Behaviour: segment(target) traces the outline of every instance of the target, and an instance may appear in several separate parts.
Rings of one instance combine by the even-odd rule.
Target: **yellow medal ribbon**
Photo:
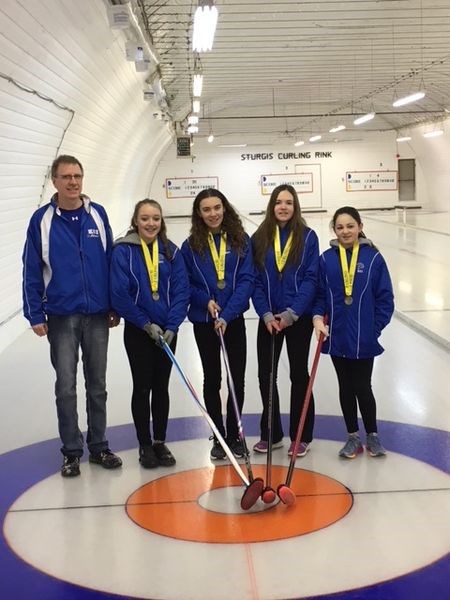
[[[288,258],[292,243],[293,236],[293,232],[291,230],[286,243],[283,252],[281,252],[280,232],[277,224],[275,231],[274,244],[275,259],[277,268],[280,273],[281,273],[285,266]]]
[[[208,242],[211,254],[217,275],[218,281],[224,281],[225,277],[225,264],[226,242],[227,236],[226,232],[221,233],[219,249],[219,253],[218,253],[213,235],[210,231],[208,234]]]
[[[359,244],[357,240],[353,244],[351,259],[349,268],[347,260],[346,249],[339,243],[339,249],[340,259],[344,283],[345,293],[346,297],[352,298],[352,292],[357,263],[358,256],[359,250]]]
[[[153,294],[157,295],[158,290],[159,272],[159,253],[158,242],[157,237],[152,243],[152,256],[151,258],[148,246],[144,240],[140,238],[141,245],[143,252],[146,265],[149,277],[150,282],[150,286]]]

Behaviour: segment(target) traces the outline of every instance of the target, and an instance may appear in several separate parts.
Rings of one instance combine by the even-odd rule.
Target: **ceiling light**
[[[296,142],[295,141],[294,146],[299,147],[297,146],[301,146],[305,144],[305,142],[301,140],[300,140]]]
[[[322,136],[320,135],[315,135],[309,138],[310,143],[311,142],[314,142],[320,140]]]
[[[200,111],[200,101],[198,100],[193,100],[192,107],[192,112],[195,113],[199,113]]]
[[[201,74],[194,74],[193,83],[193,96],[196,97],[200,97],[202,92],[203,79],[203,75]]]
[[[207,139],[208,143],[212,143],[214,140],[214,135],[211,133],[208,137]]]
[[[396,142],[403,142],[410,141],[412,138],[409,136],[405,136],[401,137],[397,137],[396,139]]]
[[[199,117],[195,115],[191,115],[188,117],[188,121],[189,125],[194,125],[198,124],[199,118]]]
[[[361,116],[362,117],[359,117],[353,121],[353,124],[356,125],[362,124],[371,120],[375,117],[375,113],[373,112],[372,112]]]
[[[407,104],[415,102],[425,97],[425,92],[421,91],[420,91],[401,98],[393,102],[393,107],[398,107],[403,106]]]
[[[346,127],[345,125],[339,125],[335,127],[334,127],[329,130],[330,133],[335,133],[343,130],[347,128]]]
[[[189,125],[187,129],[187,132],[192,134],[193,133],[198,133],[198,126],[194,125]]]
[[[244,143],[245,144],[227,144],[219,145],[219,147],[224,148],[234,148],[245,147],[248,145]]]
[[[432,138],[440,136],[444,134],[444,131],[441,129],[437,129],[439,130],[435,130],[427,132],[423,134],[423,137],[428,138]]]
[[[206,2],[199,0],[199,5],[196,10],[194,17],[193,33],[192,38],[192,46],[194,51],[201,52],[208,51],[212,49],[218,14],[217,8],[213,4],[213,2]]]

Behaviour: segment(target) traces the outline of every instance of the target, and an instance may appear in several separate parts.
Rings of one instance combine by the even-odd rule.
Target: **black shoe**
[[[172,466],[176,464],[176,460],[175,458],[165,443],[161,442],[154,442],[153,445],[153,450],[159,463],[159,465],[164,466]]]
[[[61,475],[64,477],[74,477],[80,475],[80,461],[79,457],[71,456],[64,456],[64,460],[63,464],[61,468]]]
[[[160,463],[158,459],[152,446],[150,445],[141,445],[139,448],[139,461],[142,467],[150,469],[158,467]]]
[[[119,456],[115,455],[111,450],[107,449],[96,454],[90,454],[89,458],[89,462],[99,465],[106,469],[114,469],[122,466],[122,461]]]
[[[210,452],[210,458],[213,460],[221,460],[225,459],[226,455],[226,454],[220,443],[218,439],[213,436],[213,437],[209,439],[213,439],[213,446]]]
[[[231,450],[234,456],[238,458],[244,457],[245,455],[244,445],[240,439],[227,439],[227,443]]]

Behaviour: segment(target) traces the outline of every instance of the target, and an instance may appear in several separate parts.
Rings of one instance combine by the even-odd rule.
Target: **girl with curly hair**
[[[223,420],[220,392],[222,376],[221,371],[220,341],[217,333],[220,327],[229,356],[230,367],[240,412],[244,402],[244,388],[246,361],[246,331],[243,313],[248,309],[254,283],[254,272],[250,240],[236,211],[222,192],[216,189],[204,189],[195,197],[192,211],[190,237],[183,243],[181,250],[185,260],[190,280],[190,305],[187,318],[193,323],[194,333],[202,364],[204,377],[203,388],[205,407],[235,456],[240,457],[245,453],[239,438],[236,418],[230,393],[227,400],[226,427]],[[226,455],[218,440],[214,436],[210,459],[224,459]]]

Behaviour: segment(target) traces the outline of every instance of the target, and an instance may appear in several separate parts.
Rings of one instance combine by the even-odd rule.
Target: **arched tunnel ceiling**
[[[219,17],[212,51],[195,56],[191,47],[192,22],[197,3],[184,0],[134,0],[139,17],[159,58],[159,68],[173,121],[184,124],[192,105],[192,80],[195,69],[201,68],[204,78],[198,136],[205,137],[211,132],[223,143],[269,144],[304,139],[319,132],[325,141],[337,138],[344,140],[357,138],[362,128],[366,131],[404,130],[422,123],[435,123],[445,118],[450,107],[450,2],[446,0],[380,0],[252,2],[216,1]],[[393,100],[419,89],[426,91],[424,100],[399,108],[392,107]],[[354,116],[373,111],[377,117],[363,126],[353,126]],[[340,123],[347,129],[335,135],[328,130]]]

